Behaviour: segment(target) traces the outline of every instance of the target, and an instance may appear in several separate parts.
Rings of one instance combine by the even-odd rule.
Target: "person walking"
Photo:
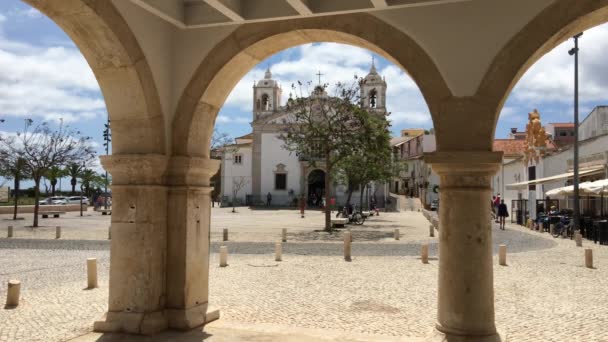
[[[267,197],[267,201],[266,206],[269,206],[267,207],[271,206],[272,196],[270,192],[268,192]]]
[[[501,202],[500,193],[497,193],[499,194],[495,197],[494,198],[494,210],[496,219],[495,222],[498,223],[499,223],[498,216],[498,208]]]
[[[499,224],[500,229],[505,230],[505,218],[509,216],[506,204],[505,205],[504,200],[501,200],[500,204],[498,206],[498,210],[497,217],[498,215],[500,221]]]

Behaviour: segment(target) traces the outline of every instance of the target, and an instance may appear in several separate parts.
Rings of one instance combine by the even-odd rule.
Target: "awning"
[[[505,185],[508,190],[514,190],[524,188],[528,186],[528,185],[539,184],[547,183],[563,179],[573,178],[573,172],[569,172],[560,174],[548,177],[536,179],[534,180],[523,182],[509,184]],[[579,177],[582,176],[600,173],[604,171],[604,166],[598,166],[593,168],[585,169],[579,171]]]
[[[608,179],[602,179],[604,180],[600,180],[592,182],[587,182],[579,185],[581,186],[584,190],[589,192],[592,193],[600,195],[604,195],[608,194]]]
[[[570,196],[574,194],[574,188],[573,184],[568,186],[561,187],[554,189],[545,192],[545,196],[551,196],[549,197],[558,196]],[[589,186],[594,182],[584,182],[579,184],[579,195],[585,195],[594,194],[589,190]]]

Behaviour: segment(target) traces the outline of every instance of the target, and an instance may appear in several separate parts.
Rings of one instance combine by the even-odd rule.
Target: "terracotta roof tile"
[[[556,128],[572,128],[574,127],[574,123],[550,123],[550,125],[554,126]]]
[[[502,151],[506,155],[510,155],[521,154],[524,152],[525,140],[513,139],[495,139],[493,145],[493,151]]]
[[[525,140],[513,139],[495,139],[493,145],[493,151],[502,151],[506,155],[518,155],[523,154],[525,147]],[[556,149],[556,145],[553,141],[548,139],[546,142],[547,150],[552,150]]]

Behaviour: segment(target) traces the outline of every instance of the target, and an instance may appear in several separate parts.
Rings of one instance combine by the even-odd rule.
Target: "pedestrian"
[[[506,217],[510,217],[509,216],[506,204],[505,205],[504,200],[501,200],[500,204],[498,206],[498,216],[500,220],[499,224],[500,228],[500,229],[505,230],[505,221]]]
[[[494,208],[495,216],[496,218],[495,223],[499,223],[498,218],[498,208],[501,202],[500,193],[498,193],[496,197],[494,199]]]
[[[267,207],[271,206],[272,196],[270,192],[268,192],[267,197],[267,201],[266,206],[269,206]]]

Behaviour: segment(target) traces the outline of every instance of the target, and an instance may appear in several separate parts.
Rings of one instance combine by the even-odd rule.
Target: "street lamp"
[[[105,128],[103,133],[104,141],[104,145],[106,149],[106,155],[109,155],[109,148],[111,140],[110,122],[109,115],[106,124],[104,124]],[[104,194],[104,209],[108,209],[107,203],[108,189],[108,173],[106,169],[105,174],[105,180],[104,187],[105,185]]]
[[[83,214],[83,185],[84,185],[82,181],[81,182],[80,202],[80,215],[82,218]],[[84,173],[85,169],[86,171],[86,166],[84,161],[83,160],[82,167],[82,172]]]
[[[573,55],[575,59],[574,78],[574,145],[573,149],[574,153],[573,160],[573,176],[574,198],[573,231],[580,229],[580,219],[579,174],[579,130],[578,105],[578,54],[579,50],[578,45],[578,39],[582,36],[582,32],[573,37],[574,41],[574,47],[568,51],[569,55]]]

